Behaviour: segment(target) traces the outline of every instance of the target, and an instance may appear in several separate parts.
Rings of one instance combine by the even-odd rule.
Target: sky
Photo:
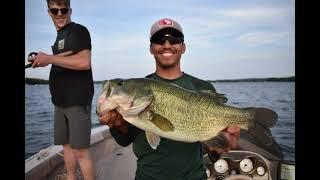
[[[205,80],[282,77],[295,76],[295,0],[181,0],[177,1],[167,0],[156,1],[144,0],[71,0],[72,15],[70,20],[85,26],[90,32],[92,48],[92,71],[94,80],[98,81],[116,78],[129,78],[144,77],[148,74],[153,73],[155,69],[155,61],[149,50],[150,43],[149,41],[150,29],[153,23],[161,18],[171,18],[177,21],[182,26],[185,38],[186,50],[181,59],[181,71]],[[26,59],[29,52],[41,51],[52,55],[51,47],[56,39],[56,31],[47,10],[46,0],[26,0],[25,5],[25,55]],[[43,68],[30,68],[25,70],[25,77],[31,78],[48,79],[51,65]]]

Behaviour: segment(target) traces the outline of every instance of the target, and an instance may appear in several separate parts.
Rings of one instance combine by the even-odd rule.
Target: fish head
[[[107,113],[112,110],[116,109],[120,114],[125,115],[136,115],[145,110],[151,103],[153,99],[152,91],[145,83],[132,79],[111,79],[113,80],[108,80],[104,82],[103,86],[102,91],[98,99],[97,107],[96,112],[99,116]]]

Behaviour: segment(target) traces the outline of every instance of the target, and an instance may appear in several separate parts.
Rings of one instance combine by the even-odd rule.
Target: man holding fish
[[[110,97],[109,100],[105,95],[101,95],[98,101],[97,112],[101,123],[109,126],[111,133],[119,145],[127,146],[133,143],[133,150],[137,158],[137,169],[135,179],[139,180],[150,179],[160,180],[177,179],[191,180],[198,179],[207,179],[202,157],[203,153],[202,145],[205,144],[208,150],[220,153],[235,149],[240,135],[240,127],[232,124],[226,127],[220,131],[226,141],[225,146],[209,146],[210,143],[203,143],[199,141],[194,142],[178,141],[168,138],[160,137],[151,132],[143,130],[126,121],[132,117],[129,112],[120,114],[117,110],[109,108],[109,111],[102,111],[102,106],[105,101],[112,101]],[[155,80],[176,85],[182,88],[212,96],[209,94],[217,94],[212,84],[185,73],[181,69],[180,60],[186,49],[182,27],[174,20],[168,18],[164,18],[157,21],[152,25],[150,33],[150,53],[154,56],[156,64],[156,69],[154,73],[145,77]],[[160,115],[156,114],[151,114],[148,112],[141,116],[152,116],[154,120],[153,123],[163,131],[173,131],[178,128],[173,126],[170,122],[166,123],[166,119]],[[173,102],[170,108],[173,112],[177,110]],[[151,106],[150,104],[143,108],[147,110]],[[134,101],[127,107],[133,106]],[[118,84],[123,82],[119,80]],[[127,117],[125,121],[123,116]]]

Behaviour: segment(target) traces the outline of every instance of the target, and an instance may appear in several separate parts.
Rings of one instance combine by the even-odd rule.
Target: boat
[[[239,142],[239,148],[220,155],[216,154],[208,153],[203,154],[204,163],[207,169],[208,180],[218,180],[222,179],[231,180],[247,180],[251,179],[264,180],[295,180],[295,165],[291,162],[284,162],[281,156],[274,150],[267,151],[268,147],[264,148],[248,139],[242,132]],[[111,135],[107,126],[100,126],[92,129],[90,146],[89,150],[92,155],[96,173],[96,180],[133,180],[135,176],[136,164],[136,158],[132,150],[132,145],[124,147],[117,144]],[[52,145],[25,160],[25,180],[59,180],[65,179],[66,176],[63,158],[63,149],[61,145]],[[78,167],[77,173],[78,179],[83,179]]]

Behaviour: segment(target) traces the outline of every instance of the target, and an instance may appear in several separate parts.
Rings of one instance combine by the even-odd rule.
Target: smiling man
[[[57,33],[56,41],[52,47],[53,56],[39,51],[37,55],[29,59],[32,63],[33,68],[46,66],[52,64],[50,72],[49,85],[52,103],[54,104],[54,145],[63,145],[65,168],[66,166],[68,180],[75,180],[77,165],[79,163],[82,174],[85,180],[91,180],[95,178],[95,172],[89,151],[91,130],[91,107],[94,90],[91,65],[91,40],[89,32],[86,27],[71,21],[71,16],[72,10],[70,7],[70,0],[47,0],[48,10],[49,17],[51,17]]]
[[[174,79],[183,75],[183,73],[180,68],[180,61],[182,54],[184,54],[186,47],[184,43],[184,37],[181,26],[173,20],[169,19],[162,19],[157,22],[151,27],[150,42],[151,42],[150,47],[150,51],[154,56],[156,63],[156,74],[163,78],[168,79]]]
[[[102,124],[106,124],[110,127],[110,131],[117,143],[123,146],[127,146],[133,142],[133,151],[137,158],[137,168],[134,180],[206,180],[207,178],[202,156],[203,152],[202,146],[200,142],[190,143],[180,142],[162,138],[159,145],[156,150],[151,148],[146,138],[144,131],[137,128],[126,122],[120,114],[115,111],[111,111],[106,114],[99,115],[99,119]],[[212,84],[183,72],[181,68],[180,60],[186,49],[184,41],[184,36],[182,28],[178,22],[168,18],[157,20],[151,27],[150,36],[150,52],[154,57],[156,64],[155,72],[145,77],[165,82],[175,84],[184,88],[196,91],[209,91],[216,92]],[[207,147],[208,150],[220,153],[235,148],[238,139],[240,135],[240,128],[236,126],[230,126],[223,132],[228,142],[225,148]]]

